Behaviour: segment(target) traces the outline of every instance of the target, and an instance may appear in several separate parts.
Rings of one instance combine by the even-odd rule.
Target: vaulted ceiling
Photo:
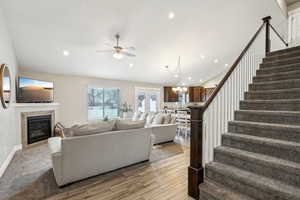
[[[282,25],[285,20],[274,0],[229,0],[225,1],[215,0],[153,0],[149,1],[143,0],[128,0],[124,1],[116,0],[28,0],[24,1],[16,0],[1,0],[1,6],[7,18],[8,25],[14,45],[19,65],[23,70],[80,75],[117,79],[161,83],[173,83],[177,81],[173,76],[164,69],[165,64],[175,69],[178,57],[182,56],[183,78],[189,84],[198,83],[200,79],[204,81],[227,69],[224,64],[231,65],[262,22],[261,18],[268,15],[272,15],[274,25]],[[120,60],[113,59],[111,54],[100,54],[95,51],[108,48],[104,44],[114,42],[114,36],[118,32],[121,36],[121,43],[127,46],[135,46],[137,57]],[[171,21],[168,16],[171,11],[175,16]],[[68,51],[70,55],[64,56],[63,51]],[[134,67],[129,67],[131,62]],[[213,62],[218,59],[218,63]]]

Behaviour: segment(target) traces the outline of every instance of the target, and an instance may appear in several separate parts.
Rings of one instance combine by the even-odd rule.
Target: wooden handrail
[[[260,27],[258,30],[247,45],[240,55],[229,70],[225,75],[223,79],[220,82],[212,94],[207,101],[204,106],[204,110],[206,110],[213,101],[215,97],[216,97],[219,92],[236,68],[247,52],[248,50],[252,45],[262,30],[265,25],[266,22],[264,22]]]
[[[287,48],[288,46],[288,44],[283,38],[272,25],[271,23],[270,26],[271,28],[275,33],[281,40],[285,45]]]

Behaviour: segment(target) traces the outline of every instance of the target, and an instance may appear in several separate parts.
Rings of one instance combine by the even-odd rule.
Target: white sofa
[[[152,132],[155,137],[154,145],[155,144],[160,144],[174,141],[175,137],[177,133],[176,116],[160,113],[141,113],[135,112],[132,121],[139,120],[146,120],[146,127],[150,127],[152,128]]]
[[[154,141],[154,137],[152,134],[152,128],[141,128],[139,129],[134,129],[119,131],[114,131],[103,133],[84,136],[69,137],[63,138],[58,137],[50,138],[48,141],[51,153],[55,178],[58,185],[61,186],[80,180],[100,174],[115,170],[130,165],[149,160],[152,147]]]
[[[177,125],[175,124],[162,124],[158,125],[151,125],[152,130],[152,134],[155,136],[154,143],[155,144],[160,144],[174,141],[176,135]]]

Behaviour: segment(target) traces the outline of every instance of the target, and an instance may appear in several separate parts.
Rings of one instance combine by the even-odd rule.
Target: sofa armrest
[[[175,138],[177,129],[177,125],[175,124],[164,124],[160,125],[156,125],[152,126],[152,132],[154,136],[155,134],[155,144],[159,144],[161,143],[173,141]]]
[[[63,179],[63,169],[62,162],[63,164],[62,157],[62,151],[61,147],[62,139],[61,137],[53,137],[48,139],[48,145],[50,150],[52,161],[53,169],[53,173],[54,171],[56,181],[59,186],[61,186],[64,184]]]

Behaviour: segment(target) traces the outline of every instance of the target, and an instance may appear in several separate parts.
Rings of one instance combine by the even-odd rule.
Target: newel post
[[[191,111],[191,128],[190,149],[190,165],[188,168],[188,195],[196,199],[199,199],[199,184],[203,183],[204,179],[204,170],[202,161],[203,157],[203,142],[202,144],[203,138],[203,114],[205,110],[205,107],[195,106],[191,106],[193,107],[189,107]]]
[[[266,47],[265,51],[266,55],[271,51],[271,46],[270,31],[270,20],[273,18],[270,16],[268,16],[262,19],[266,25],[266,45],[265,49]]]

